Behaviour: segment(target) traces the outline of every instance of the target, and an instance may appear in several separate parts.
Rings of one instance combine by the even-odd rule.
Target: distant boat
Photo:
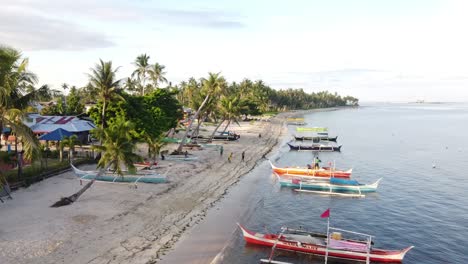
[[[136,183],[140,182],[147,183],[164,183],[168,181],[166,176],[167,172],[163,175],[156,173],[151,172],[147,173],[130,174],[122,175],[124,176],[105,172],[101,176],[97,177],[99,171],[87,171],[81,170],[77,168],[71,164],[71,166],[74,172],[80,179],[87,180],[91,180],[95,179],[98,181],[128,183]]]
[[[337,136],[335,137],[329,137],[327,133],[327,135],[323,135],[319,134],[316,136],[294,136],[295,140],[300,141],[311,141],[315,142],[324,141],[330,141],[337,142]]]
[[[319,151],[323,152],[330,151],[341,151],[341,145],[339,146],[335,146],[319,144],[307,145],[293,145],[289,143],[287,143],[291,150],[302,151]]]
[[[349,178],[352,173],[352,169],[347,170],[343,170],[335,169],[329,167],[325,167],[317,169],[315,169],[304,167],[276,167],[269,159],[269,162],[274,172],[280,174],[288,174],[292,176],[299,175],[307,176],[324,177],[332,177],[330,176],[341,178]]]
[[[278,181],[282,187],[291,187],[300,190],[322,190],[332,192],[353,192],[358,194],[372,192],[376,192],[379,185],[381,179],[371,184],[362,184],[355,180],[348,179],[336,178],[332,177],[327,180],[319,179],[290,178],[286,179],[277,175]]]
[[[324,127],[296,127],[296,131],[300,131],[315,132],[321,132],[323,133],[328,131],[328,128]]]

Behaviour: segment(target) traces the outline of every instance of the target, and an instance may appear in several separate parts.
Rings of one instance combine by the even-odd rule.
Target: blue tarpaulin
[[[39,140],[59,141],[63,140],[64,137],[69,137],[73,135],[73,133],[68,131],[61,128],[59,128],[55,130],[50,132],[50,133],[43,135],[40,138],[39,136]]]

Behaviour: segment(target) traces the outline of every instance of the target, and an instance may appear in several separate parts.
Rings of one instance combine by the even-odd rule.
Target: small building
[[[32,129],[33,133],[39,136],[45,134],[49,133],[59,128],[61,128],[78,136],[78,139],[83,143],[88,143],[89,131],[96,128],[95,124],[89,120],[82,119],[76,116],[43,116],[36,113],[28,114],[28,115],[24,123]]]

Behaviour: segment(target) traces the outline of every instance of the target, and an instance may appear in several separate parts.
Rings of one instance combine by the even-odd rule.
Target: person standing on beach
[[[221,146],[220,149],[220,156],[224,155],[223,154],[223,146]]]
[[[231,152],[228,158],[228,161],[230,164],[233,156],[233,153]]]
[[[241,160],[243,163],[245,156],[245,151],[243,151],[241,156]]]

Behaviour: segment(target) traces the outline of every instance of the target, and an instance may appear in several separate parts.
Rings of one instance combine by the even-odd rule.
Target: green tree
[[[149,76],[149,79],[153,82],[154,88],[154,89],[158,88],[158,83],[165,83],[168,81],[167,80],[164,75],[167,73],[165,71],[164,73],[165,66],[158,63],[154,63],[156,64],[150,66],[150,68],[148,72]]]
[[[104,128],[107,126],[106,119],[106,112],[107,106],[111,100],[121,100],[124,98],[118,93],[120,86],[120,80],[117,80],[116,75],[118,69],[113,69],[111,61],[107,62],[101,60],[95,67],[91,69],[91,74],[89,74],[90,83],[92,87],[98,91],[98,97],[102,104],[101,119],[101,127]]]
[[[130,122],[122,118],[118,118],[106,128],[98,128],[92,131],[96,137],[102,142],[102,146],[93,146],[94,149],[102,154],[97,166],[100,170],[97,176],[76,193],[68,197],[61,198],[58,202],[54,203],[51,207],[58,207],[70,204],[74,202],[87,190],[94,184],[95,180],[103,174],[105,170],[110,169],[119,175],[123,176],[122,168],[126,167],[130,173],[135,173],[135,168],[133,163],[142,159],[134,152],[136,145],[134,125]]]
[[[66,98],[67,105],[67,109],[66,114],[69,115],[76,115],[80,114],[84,112],[84,106],[79,95],[78,90],[75,86],[72,86],[68,95]]]
[[[69,137],[64,137],[60,143],[60,147],[59,145],[60,151],[60,162],[62,162],[63,158],[63,151],[64,147],[68,147],[69,151],[68,160],[70,163],[73,159],[73,154],[76,145],[82,146],[81,141],[79,141],[77,136],[75,135],[73,135]]]
[[[132,78],[136,76],[138,81],[140,85],[139,84],[140,91],[139,92],[142,96],[146,94],[145,90],[146,86],[146,81],[148,78],[147,76],[150,70],[151,66],[149,63],[150,56],[149,56],[145,54],[141,54],[135,59],[134,64],[136,67],[135,71],[132,74]]]

